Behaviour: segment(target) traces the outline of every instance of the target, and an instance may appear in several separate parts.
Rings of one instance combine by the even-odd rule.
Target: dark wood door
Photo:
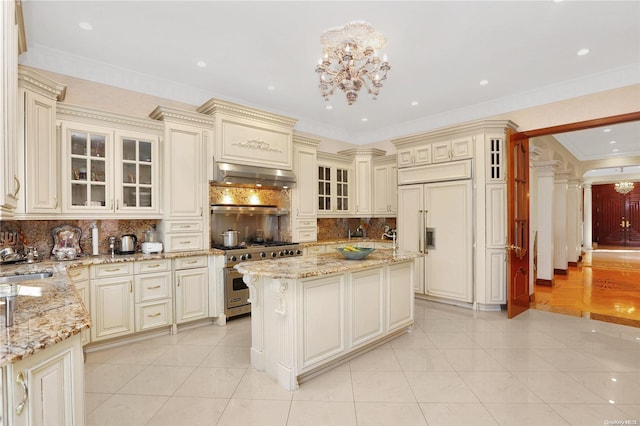
[[[592,186],[592,230],[593,240],[600,246],[640,247],[640,185],[636,185],[633,191],[625,195],[616,192],[613,184],[600,184]]]
[[[507,290],[507,303],[508,317],[512,318],[525,311],[529,308],[529,163],[529,139],[525,137],[516,137],[508,130],[507,137],[507,156],[508,166],[507,181],[508,215],[508,238],[507,251],[508,255],[507,270],[508,283]]]

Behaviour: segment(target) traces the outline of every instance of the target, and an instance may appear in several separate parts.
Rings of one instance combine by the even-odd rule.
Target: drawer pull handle
[[[78,271],[79,272],[71,272],[70,274],[72,278],[73,278],[77,277],[81,275],[82,274]]]
[[[162,266],[159,264],[155,264],[153,265],[149,265],[146,267],[151,268],[156,268]]]
[[[108,269],[104,270],[107,272],[115,272],[120,271],[120,268],[110,268]]]
[[[161,286],[159,285],[158,285],[151,287],[147,287],[147,289],[151,290],[160,288]]]
[[[189,225],[181,225],[180,228],[185,229],[192,227]]]
[[[179,243],[181,244],[191,244],[191,242],[189,239],[188,241],[183,241]]]
[[[23,398],[21,402],[16,406],[16,414],[18,415],[22,414],[28,400],[29,396],[29,392],[28,387],[26,381],[22,372],[17,373],[16,382],[22,386],[23,392]]]
[[[190,264],[195,264],[199,262],[196,260],[192,260],[185,263]]]
[[[152,318],[157,317],[161,315],[161,313],[157,313],[153,314],[147,315],[147,317]]]

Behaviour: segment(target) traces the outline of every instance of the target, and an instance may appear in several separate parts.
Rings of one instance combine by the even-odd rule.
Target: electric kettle
[[[136,249],[137,241],[137,237],[133,234],[125,234],[120,237],[120,247],[119,254],[134,254]]]

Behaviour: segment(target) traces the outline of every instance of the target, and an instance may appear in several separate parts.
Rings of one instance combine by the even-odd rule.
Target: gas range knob
[[[279,254],[280,257],[282,257],[286,254],[285,253],[284,251],[280,251]]]
[[[259,256],[263,258],[267,257],[266,256],[266,253],[264,252],[260,252]]]
[[[242,254],[240,257],[240,260],[243,261],[247,259],[247,255]]]
[[[246,258],[247,260],[252,258],[252,254],[248,253],[246,256]]]
[[[297,250],[296,251],[296,255],[301,255],[302,253],[303,252],[299,249]]]
[[[230,256],[229,259],[229,261],[234,262],[237,260],[236,256]]]
[[[277,253],[275,252],[271,252],[271,257],[276,257],[277,255]]]

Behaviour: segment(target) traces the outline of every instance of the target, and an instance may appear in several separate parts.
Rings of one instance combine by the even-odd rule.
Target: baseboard
[[[568,262],[568,266],[572,267],[576,267],[578,266],[578,262]]]
[[[554,269],[554,275],[567,275],[567,273],[568,273],[566,269]]]
[[[549,280],[543,279],[538,278],[537,280],[536,278],[536,285],[551,286],[553,285],[553,280]]]

